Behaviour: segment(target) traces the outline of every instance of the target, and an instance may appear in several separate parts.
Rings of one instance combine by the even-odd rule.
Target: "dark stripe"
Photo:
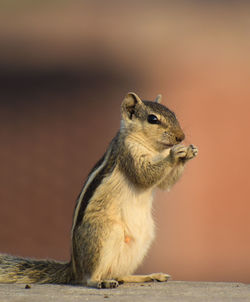
[[[88,204],[97,188],[101,183],[104,178],[111,174],[114,169],[116,162],[116,158],[115,153],[112,149],[108,159],[107,158],[107,162],[104,166],[99,172],[88,186],[88,187],[82,199],[77,201],[81,203],[80,208],[78,212],[78,216],[75,225],[76,228],[79,224],[81,224],[84,214]],[[94,171],[100,167],[105,159],[105,158],[107,151],[104,155],[95,165],[90,172],[84,185],[82,191],[84,187],[88,181],[89,178]],[[116,136],[111,143],[110,148],[112,148],[113,143],[117,140]],[[81,194],[80,192],[78,199],[79,199]]]

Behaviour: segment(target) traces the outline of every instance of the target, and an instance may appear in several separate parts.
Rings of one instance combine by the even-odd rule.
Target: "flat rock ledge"
[[[198,302],[209,301],[213,302],[234,301],[250,301],[250,284],[221,282],[194,282],[170,281],[166,283],[158,283],[158,282],[139,284],[124,284],[115,289],[94,289],[81,286],[55,285],[43,285],[33,284],[29,285],[21,284],[0,284],[0,302],[42,302],[51,301],[55,302],[88,301],[125,301],[130,302],[165,301],[169,302],[182,301]]]

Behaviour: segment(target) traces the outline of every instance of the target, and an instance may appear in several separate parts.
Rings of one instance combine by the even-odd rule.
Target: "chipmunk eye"
[[[155,115],[151,114],[149,116],[148,114],[147,120],[149,123],[154,124],[160,124],[160,121],[159,120]]]

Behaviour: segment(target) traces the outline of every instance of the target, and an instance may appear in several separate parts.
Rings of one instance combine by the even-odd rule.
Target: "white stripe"
[[[99,167],[95,169],[89,177],[86,184],[85,185],[82,190],[77,202],[77,205],[75,210],[74,213],[73,223],[71,231],[71,239],[73,236],[73,231],[75,227],[77,219],[82,201],[83,198],[86,191],[90,184],[99,172],[106,164],[109,158],[109,156],[111,152],[111,147],[110,147],[102,163]]]

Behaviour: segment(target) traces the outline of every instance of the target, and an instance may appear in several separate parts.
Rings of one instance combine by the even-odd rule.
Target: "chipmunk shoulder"
[[[22,283],[22,274],[28,282],[51,283],[61,283],[80,284],[100,288],[111,288],[116,287],[123,282],[144,282],[153,280],[168,281],[169,275],[162,273],[155,273],[148,275],[132,275],[142,261],[154,238],[154,224],[151,213],[153,197],[153,191],[157,188],[169,190],[181,176],[186,162],[197,155],[197,148],[192,145],[186,146],[179,144],[184,140],[185,136],[174,113],[160,103],[160,96],[154,101],[143,101],[134,93],[128,93],[122,103],[121,110],[122,116],[120,128],[117,134],[111,142],[105,153],[90,172],[77,200],[74,212],[71,235],[72,242],[71,259],[68,263],[46,262],[42,271],[34,263],[30,270],[25,269],[25,259],[18,261],[24,265],[22,272],[14,281]],[[1,279],[5,272],[1,272],[1,260],[0,256],[0,280],[10,280],[10,276]],[[7,265],[12,260],[2,259],[10,270],[11,265]]]

